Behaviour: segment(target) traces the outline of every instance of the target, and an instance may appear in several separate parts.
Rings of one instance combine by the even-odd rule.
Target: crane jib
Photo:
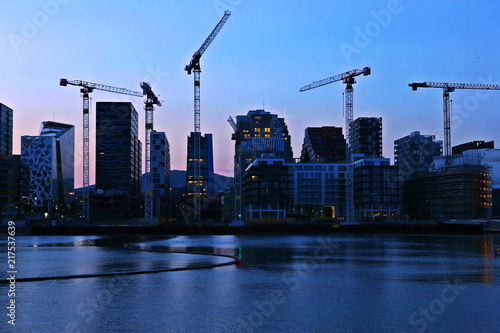
[[[315,88],[335,82],[343,80],[357,76],[362,75],[366,76],[371,74],[371,68],[369,67],[365,67],[361,70],[357,69],[351,70],[331,77],[318,81],[316,81],[312,83],[301,88],[300,91],[301,92],[311,89]]]
[[[436,82],[425,82],[417,83],[413,82],[408,85],[414,90],[417,90],[417,88],[439,88],[466,89],[470,89],[475,90],[473,89],[486,90],[500,90],[500,84],[482,84],[460,83]]]

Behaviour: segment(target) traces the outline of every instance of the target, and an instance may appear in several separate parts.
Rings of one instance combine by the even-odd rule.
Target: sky
[[[371,67],[372,75],[357,77],[354,87],[354,117],[383,117],[383,155],[393,160],[394,140],[416,131],[443,139],[442,90],[426,88],[414,92],[407,86],[411,82],[500,83],[498,17],[500,13],[500,1],[483,1],[479,4],[471,1],[360,0],[356,1],[315,0],[307,1],[281,0],[157,0],[130,1],[118,0],[48,0],[32,1],[0,1],[0,102],[14,109],[14,153],[19,155],[21,135],[37,135],[42,121],[52,120],[75,125],[75,187],[82,186],[82,100],[77,86],[59,87],[59,79],[82,80],[140,91],[139,82],[148,81],[164,103],[155,109],[154,130],[166,132],[171,148],[171,169],[186,169],[186,138],[193,129],[193,75],[187,75],[184,68],[221,18],[225,9],[231,10],[231,16],[201,59],[201,132],[214,134],[214,166],[217,173],[232,175],[234,147],[227,118],[263,108],[284,118],[289,128],[294,156],[299,157],[306,126],[344,126],[342,93],[346,87],[340,82],[299,93],[301,86],[357,68]],[[500,145],[499,122],[500,91],[457,90],[453,94],[452,145],[477,140],[494,140]],[[90,183],[94,184],[95,146],[95,103],[99,101],[131,101],[139,113],[140,138],[144,143],[144,120],[143,99],[100,91],[93,91],[90,121]]]

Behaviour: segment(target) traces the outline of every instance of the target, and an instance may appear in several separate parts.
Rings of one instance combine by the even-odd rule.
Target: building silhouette
[[[151,134],[151,166],[152,188],[154,196],[161,195],[168,195],[170,192],[170,147],[165,132],[159,132],[153,131]]]
[[[404,212],[412,219],[466,219],[487,218],[491,210],[492,202],[491,174],[484,165],[458,165],[441,169],[415,172],[404,181],[403,188]]]
[[[354,154],[363,154],[367,158],[382,158],[382,117],[359,117],[352,122],[352,136],[353,140],[352,145]]]
[[[390,159],[386,158],[364,158],[354,162],[354,200],[356,216],[362,219],[377,220],[384,220],[399,218],[399,205],[400,185],[399,180],[398,167],[394,165],[390,165]]]
[[[452,147],[452,153],[453,155],[458,154],[460,154],[467,150],[484,149],[494,149],[494,141],[484,142],[486,141],[474,141],[470,142],[458,145]]]
[[[288,164],[293,173],[293,202],[292,211],[293,215],[337,218],[341,216],[345,216],[345,176],[347,168],[345,163],[310,163],[300,163]]]
[[[452,148],[455,153],[448,158],[449,167],[468,166],[483,166],[485,169],[484,173],[491,176],[489,180],[478,185],[482,188],[491,190],[490,196],[485,198],[487,199],[487,204],[491,209],[486,216],[500,217],[500,149],[493,149],[494,145],[493,141],[489,142],[479,141],[474,141],[469,143],[459,145]],[[447,169],[446,159],[443,155],[434,159],[433,170]],[[455,192],[454,195],[459,195],[463,192]],[[465,151],[464,148],[470,148]]]
[[[13,110],[0,102],[0,156],[12,156],[13,129]]]
[[[23,211],[23,206],[29,204],[30,179],[29,166],[24,165],[20,155],[12,155],[10,156],[0,156],[0,213],[6,218],[7,214],[15,214]]]
[[[283,219],[291,216],[301,218],[319,218],[323,217],[334,218],[341,220],[345,220],[345,199],[346,177],[347,168],[345,163],[286,163],[283,158],[258,158],[246,169],[242,183],[243,209],[244,217],[251,219]],[[399,218],[399,180],[397,167],[390,164],[390,158],[367,158],[354,161],[355,220],[387,220]]]
[[[395,165],[398,166],[400,175],[405,177],[413,172],[427,170],[432,165],[434,157],[442,155],[443,145],[443,141],[436,141],[434,135],[421,135],[419,131],[415,131],[409,135],[394,141],[394,153]]]
[[[58,204],[69,204],[70,194],[74,189],[74,155],[75,141],[74,126],[50,121],[46,121],[41,124],[40,135],[36,136],[21,136],[21,154],[22,162],[30,167],[30,200],[32,205],[39,206],[45,206],[49,209]]]
[[[252,219],[275,219],[286,218],[290,211],[293,195],[292,174],[288,166],[283,158],[256,158],[249,166],[246,171],[242,180],[242,194],[244,217]]]
[[[325,126],[323,127],[309,127],[305,129],[305,135],[302,147],[300,160],[301,162],[326,163],[344,163],[346,158],[346,141],[342,132],[342,127]]]
[[[165,132],[159,132],[153,131],[151,134],[151,159],[150,172],[153,195],[153,204],[154,208],[153,213],[154,216],[165,216],[167,212],[164,208],[168,202],[166,202],[165,197],[170,195],[170,147]]]
[[[262,155],[273,156],[279,158],[284,158],[285,162],[289,163],[293,161],[293,154],[291,146],[291,137],[289,134],[287,126],[283,118],[279,118],[277,114],[273,114],[262,109],[251,110],[245,115],[240,115],[236,117],[236,123],[240,132],[241,144],[241,159],[242,163],[241,168],[242,172],[257,158],[264,156]]]
[[[200,187],[199,193],[203,195],[210,194],[214,194],[214,177],[213,154],[213,147],[212,134],[206,134],[203,137],[200,132],[192,132],[188,138],[187,161],[186,184],[187,193],[190,197],[195,194],[196,186]],[[194,135],[200,135],[200,171],[201,183],[197,184],[195,177],[195,162],[196,164],[194,149]]]
[[[132,196],[141,195],[141,190],[140,181],[142,173],[142,144],[138,137],[138,114],[131,102],[96,102],[96,189],[106,191],[113,190],[118,191],[122,191],[128,195]]]

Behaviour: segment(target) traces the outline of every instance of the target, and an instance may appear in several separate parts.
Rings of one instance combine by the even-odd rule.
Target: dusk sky
[[[42,121],[51,120],[75,125],[75,187],[82,186],[82,100],[77,86],[59,87],[59,78],[88,81],[140,91],[140,81],[148,81],[164,102],[155,112],[155,130],[166,132],[171,147],[171,169],[186,169],[186,138],[193,129],[193,75],[187,75],[184,68],[227,9],[233,14],[201,59],[201,132],[214,134],[214,160],[216,172],[232,176],[234,146],[227,118],[263,108],[284,117],[290,131],[294,156],[299,158],[305,128],[309,126],[344,126],[342,96],[345,86],[340,82],[300,93],[301,86],[356,68],[371,67],[372,75],[358,78],[354,90],[354,117],[369,116],[383,117],[383,154],[393,160],[393,141],[414,131],[443,138],[442,89],[423,89],[413,92],[407,83],[426,81],[469,83],[500,83],[500,36],[498,32],[500,2],[381,0],[338,1],[212,0],[170,1],[22,0],[1,2],[0,8],[0,102],[14,109],[14,154],[20,154],[20,135],[37,135]],[[452,145],[475,140],[494,140],[500,146],[500,112],[500,91],[457,90],[453,95]],[[142,99],[100,91],[92,92],[90,183],[94,183],[95,149],[95,103],[99,101],[133,101],[140,118],[140,138],[144,143],[144,112]]]

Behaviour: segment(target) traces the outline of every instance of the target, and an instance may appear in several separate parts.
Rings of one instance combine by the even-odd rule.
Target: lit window
[[[265,128],[265,132],[268,133],[270,133],[271,128],[270,130],[270,128]]]
[[[254,132],[256,133],[260,133],[260,128],[256,127],[255,129],[254,127]]]

